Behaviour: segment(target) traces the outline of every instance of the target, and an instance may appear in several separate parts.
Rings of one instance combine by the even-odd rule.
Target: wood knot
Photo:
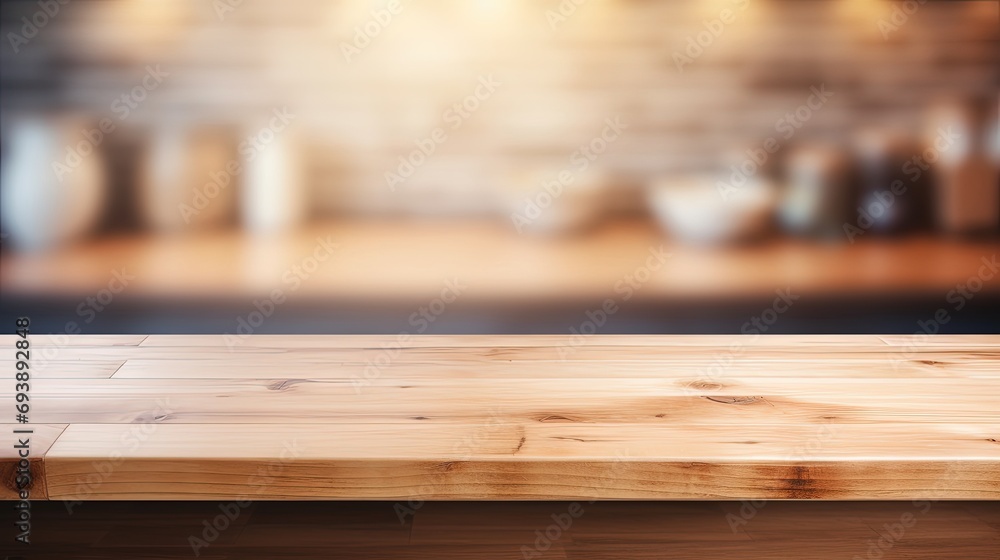
[[[171,419],[174,417],[172,414],[164,413],[165,414],[150,415],[146,415],[140,416],[135,418],[132,423],[138,424],[142,424],[161,423]]]
[[[720,390],[725,386],[720,383],[703,380],[696,380],[696,381],[689,382],[687,386],[692,389],[699,390]]]
[[[513,454],[515,454],[521,450],[524,445],[526,441],[526,437],[522,436],[516,448],[514,449]]]
[[[821,492],[815,486],[816,481],[810,472],[809,467],[798,465],[791,468],[791,470],[785,478],[785,488],[786,498],[791,499],[814,499],[820,496]]]
[[[436,466],[437,470],[443,471],[444,472],[448,472],[452,471],[455,465],[455,461],[448,461],[440,463]]]
[[[764,401],[762,397],[751,396],[706,396],[705,398],[712,401],[724,404],[741,405],[749,405]]]
[[[268,385],[268,389],[274,391],[284,391],[298,384],[309,382],[308,380],[302,379],[287,379],[285,380],[279,380],[272,383]]]
[[[581,422],[581,420],[576,419],[561,415],[555,414],[549,414],[538,418],[539,423],[540,422]]]

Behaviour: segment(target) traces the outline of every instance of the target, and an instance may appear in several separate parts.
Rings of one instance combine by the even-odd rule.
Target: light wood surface
[[[128,288],[115,296],[116,307],[127,301],[244,301],[269,295],[274,288],[284,288],[289,302],[338,302],[419,306],[438,296],[449,279],[465,285],[457,305],[571,301],[592,304],[623,295],[614,291],[621,281],[635,273],[659,247],[672,256],[634,291],[630,301],[683,301],[689,298],[773,298],[775,289],[790,287],[801,297],[928,296],[943,300],[946,294],[978,274],[984,262],[1000,252],[1000,244],[994,241],[965,242],[931,237],[862,241],[856,244],[823,244],[799,240],[775,240],[759,245],[714,248],[671,243],[653,223],[627,221],[614,222],[589,235],[548,237],[518,236],[499,223],[464,222],[425,223],[343,220],[264,240],[227,231],[175,237],[129,237],[106,239],[40,255],[7,254],[0,258],[0,283],[8,297],[72,298],[81,300],[107,288],[115,270],[132,275]],[[282,276],[314,253],[321,238],[337,243],[339,248],[292,291]],[[1000,282],[984,282],[981,295],[1000,293]]]
[[[164,499],[230,499],[251,493],[259,499],[863,499],[1000,499],[1000,336],[885,337],[881,336],[594,336],[573,347],[570,337],[424,336],[401,341],[391,336],[258,336],[230,348],[222,336],[153,336],[145,337],[89,337],[84,344],[37,339],[48,360],[32,381],[32,420],[62,430],[43,458],[47,496],[65,500]],[[9,402],[10,387],[0,393]]]

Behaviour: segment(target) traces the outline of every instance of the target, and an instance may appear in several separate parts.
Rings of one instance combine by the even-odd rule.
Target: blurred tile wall
[[[572,154],[604,130],[606,119],[618,117],[628,128],[593,164],[616,177],[616,204],[635,206],[636,193],[628,189],[665,173],[726,169],[736,154],[773,134],[777,121],[807,100],[811,87],[823,84],[835,95],[795,134],[794,141],[845,138],[862,126],[887,125],[917,131],[928,108],[941,99],[996,98],[1000,69],[997,2],[926,2],[903,21],[893,12],[908,4],[875,0],[806,1],[740,0],[681,1],[593,0],[578,3],[486,0],[424,3],[347,0],[235,1],[80,0],[67,3],[17,54],[10,46],[1,50],[4,124],[23,112],[82,112],[91,117],[121,117],[112,102],[143,80],[151,64],[167,76],[120,124],[144,138],[178,126],[232,126],[242,133],[264,124],[273,108],[283,107],[295,115],[296,139],[309,173],[308,195],[312,212],[503,213],[510,198],[570,165]],[[391,188],[386,173],[400,172],[400,160],[430,138],[437,127],[448,134],[412,175]],[[5,38],[40,8],[35,1],[4,2],[2,28]],[[487,78],[499,84],[489,94],[479,83]]]

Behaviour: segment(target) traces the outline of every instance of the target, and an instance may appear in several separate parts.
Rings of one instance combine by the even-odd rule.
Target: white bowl
[[[689,177],[668,177],[658,180],[649,191],[649,203],[654,214],[664,228],[673,236],[683,241],[697,243],[721,243],[745,240],[761,235],[771,227],[777,200],[776,190],[772,184],[759,179],[751,178],[743,186],[722,192],[710,175]]]

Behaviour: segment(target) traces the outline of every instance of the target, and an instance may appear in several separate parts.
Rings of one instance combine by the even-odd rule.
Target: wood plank
[[[30,341],[32,346],[46,348],[73,348],[87,346],[115,347],[122,346],[138,346],[148,335],[134,335],[80,334],[76,335],[38,334],[30,334]],[[20,336],[11,334],[2,334],[0,338],[0,345],[11,345]]]
[[[765,424],[694,430],[687,426],[635,424],[562,424],[436,425],[416,423],[400,425],[358,424],[341,426],[252,424],[71,425],[46,456],[50,497],[76,500],[83,484],[102,462],[114,466],[85,488],[88,499],[225,499],[248,494],[261,499],[717,499],[911,499],[916,497],[962,499],[1000,499],[1000,446],[996,442],[1000,425],[930,425],[917,431],[892,424],[841,425],[830,433],[819,432],[815,426],[790,427],[777,431]],[[268,484],[254,483],[262,467],[269,473]],[[889,449],[886,442],[906,442]]]
[[[115,378],[299,378],[352,380],[366,384],[375,379],[403,380],[449,378],[575,378],[642,377],[709,381],[737,376],[799,378],[803,377],[886,378],[942,377],[949,378],[1000,378],[1000,354],[965,355],[927,353],[911,356],[887,354],[880,357],[832,357],[828,354],[801,355],[794,359],[784,359],[776,356],[734,355],[723,353],[699,357],[644,360],[500,360],[484,361],[477,358],[467,362],[442,358],[417,361],[389,353],[377,355],[368,362],[346,362],[327,359],[324,354],[303,354],[294,352],[278,357],[261,355],[232,357],[217,352],[193,359],[175,358],[131,358],[114,374]]]
[[[378,378],[361,386],[351,381],[296,379],[185,379],[181,385],[174,379],[53,380],[35,382],[33,392],[40,405],[32,414],[36,421],[54,423],[250,423],[267,421],[291,423],[388,423],[429,422],[487,423],[497,418],[507,422],[555,422],[604,423],[615,422],[682,423],[686,425],[736,424],[746,422],[786,425],[813,422],[850,423],[902,422],[1000,423],[1000,383],[992,379],[913,379],[901,390],[898,379],[858,379],[812,378],[798,379],[753,377],[712,381],[609,377],[578,379],[423,379],[402,381]]]
[[[878,335],[877,338],[888,346],[925,349],[943,348],[960,351],[979,349],[986,347],[997,347],[997,335],[992,334],[986,335],[933,335],[915,334],[913,335]]]
[[[773,367],[774,373],[783,369],[780,364],[809,364],[811,369],[841,370],[836,375],[857,375],[854,367],[837,368],[839,362],[852,362],[865,367],[861,374],[898,377],[902,375],[943,376],[973,370],[976,375],[988,376],[999,370],[1000,352],[995,337],[943,338],[927,345],[922,337],[899,337],[890,345],[878,337],[860,336],[819,337],[813,336],[738,337],[710,336],[599,336],[578,338],[570,336],[514,337],[439,337],[349,336],[341,337],[301,336],[252,337],[228,347],[223,336],[178,337],[151,337],[139,346],[77,346],[58,348],[54,354],[43,352],[35,367],[49,367],[48,362],[119,362],[123,360],[153,360],[128,364],[117,376],[182,377],[206,377],[218,363],[229,364],[245,377],[272,377],[266,365],[280,362],[281,368],[297,368],[296,377],[308,377],[301,372],[315,364],[341,365],[352,377],[365,367],[406,364],[426,364],[459,368],[474,364],[475,373],[501,367],[503,375],[517,375],[521,368],[510,367],[525,362],[543,362],[547,371],[558,372],[571,366],[573,375],[609,375],[597,363],[619,362],[613,374],[644,375],[642,371],[652,369],[657,377],[671,362],[683,367],[704,369],[708,371]],[[336,376],[321,369],[311,377]],[[835,351],[835,363],[828,365],[829,351]],[[9,336],[0,342],[13,342]]]
[[[108,379],[124,364],[126,360],[55,360],[49,361],[39,360],[32,362],[32,378],[36,381],[40,379],[45,380],[94,379]]]
[[[586,408],[598,397],[746,397],[753,394],[768,397],[849,397],[859,400],[911,399],[948,400],[975,398],[963,404],[973,404],[977,399],[993,405],[993,399],[1000,397],[1000,383],[991,378],[916,378],[908,381],[903,389],[898,379],[889,377],[852,378],[806,376],[792,380],[786,377],[746,376],[735,374],[715,382],[666,376],[659,379],[643,377],[613,376],[599,378],[449,377],[415,379],[401,384],[397,379],[379,378],[370,380],[363,390],[358,390],[350,380],[317,378],[311,379],[288,377],[265,378],[221,377],[192,378],[179,383],[173,378],[46,379],[33,381],[32,393],[42,398],[95,399],[150,396],[265,397],[307,398],[313,397],[351,401],[374,400],[366,397],[364,392],[384,392],[389,407],[401,399],[433,406],[441,401],[461,401],[465,395],[488,396],[493,390],[496,397],[530,399],[539,402],[557,402],[566,399],[567,392],[578,406]],[[12,387],[0,389],[0,396],[13,396]],[[537,389],[540,394],[530,394]]]

